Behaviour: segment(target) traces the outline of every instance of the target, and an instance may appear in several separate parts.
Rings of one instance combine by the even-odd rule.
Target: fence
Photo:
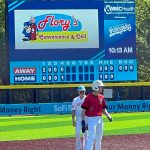
[[[53,103],[58,102],[56,103],[63,102],[71,102],[74,97],[77,96],[76,87],[80,85],[81,84],[53,84],[49,85],[14,85],[0,86],[0,104],[15,104],[36,103]],[[105,85],[106,85],[104,89],[112,89],[113,93],[111,98],[107,98],[108,101],[125,100],[139,100],[137,99],[144,100],[150,100],[150,82],[134,82],[130,83],[105,83]],[[86,88],[86,94],[88,94],[91,90],[91,85],[89,84],[83,84]]]

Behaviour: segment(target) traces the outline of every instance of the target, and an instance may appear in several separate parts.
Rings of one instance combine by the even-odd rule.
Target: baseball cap
[[[78,86],[77,91],[85,91],[86,90],[84,86]]]

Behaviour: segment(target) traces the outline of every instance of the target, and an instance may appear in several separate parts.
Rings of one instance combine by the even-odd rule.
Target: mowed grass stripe
[[[71,116],[70,114],[68,115],[58,115],[58,117],[52,115],[46,116],[34,116],[33,118],[37,117],[39,119],[33,119],[25,120],[23,121],[19,116],[17,121],[0,122],[0,124],[4,122],[3,126],[0,126],[0,141],[19,140],[41,139],[46,138],[71,137],[75,137],[75,131],[71,121]],[[104,117],[104,135],[110,135],[131,134],[146,133],[150,133],[149,128],[148,128],[150,124],[150,119],[148,118],[149,112],[145,113],[131,113],[129,117],[129,113],[127,113],[127,115],[123,113],[123,115],[120,113],[116,114],[112,114],[112,115],[114,119],[111,123]],[[30,118],[33,116],[26,116],[24,117],[27,119],[28,117]],[[19,124],[19,120],[21,120],[21,124]],[[53,119],[50,122],[49,118]],[[12,120],[13,116],[9,118]],[[138,116],[140,116],[140,121],[138,117]],[[46,119],[40,119],[43,118],[46,117]],[[23,116],[20,117],[23,118]]]
[[[9,133],[11,134],[4,133],[4,135],[2,131],[1,135],[1,141],[5,141],[10,139],[11,137],[11,140],[26,140],[46,138],[56,138],[70,137],[74,137],[74,129],[72,127],[68,126],[68,128],[66,125],[67,130],[63,128],[66,128],[64,127],[59,127],[51,129],[40,129],[28,130],[24,130],[20,132],[19,130],[17,131],[13,131]],[[111,130],[104,130],[104,135],[120,135],[120,131],[123,134],[127,134],[146,133],[150,133],[149,126],[149,125],[147,126],[139,127],[127,128]],[[18,136],[13,136],[16,134]]]
[[[72,126],[68,126],[68,128],[66,125],[66,130],[63,126],[61,127],[52,128],[42,129],[37,129],[23,130],[19,131],[19,130],[7,132],[1,132],[0,141],[21,140],[25,140],[38,139],[49,138],[66,137],[70,137],[72,134],[72,138],[75,134],[74,129]]]
[[[11,137],[11,140],[30,140],[32,139],[55,138],[53,137],[58,138],[69,137],[73,137],[75,136],[74,129],[72,127],[68,126],[68,128],[66,125],[67,130],[63,129],[66,127],[59,127],[51,129],[40,129],[28,130],[24,130],[20,132],[19,130],[17,131],[13,131],[9,133],[11,134],[3,133],[2,131],[1,136],[1,141],[3,141],[10,140]],[[131,134],[142,133],[140,134],[146,133],[150,133],[149,126],[148,124],[148,126],[138,127],[119,129],[112,130],[108,131],[109,130],[104,130],[104,135],[120,135],[120,131],[123,134]],[[62,133],[62,135],[59,134]],[[16,135],[18,136],[13,136]]]
[[[104,125],[106,129],[106,130],[121,129],[125,127],[129,128],[132,127],[130,128],[135,127],[139,126],[137,127],[139,127],[147,125],[150,125],[150,119],[145,119],[141,120],[140,121],[138,120],[131,120],[133,121],[129,120],[131,121],[126,120],[122,121],[114,121],[110,123],[111,122],[105,122]]]
[[[132,114],[129,116],[122,116],[120,117],[119,115],[119,117],[113,114],[112,113],[113,121],[117,121],[130,120],[135,120],[139,119],[137,120],[146,119],[150,119],[150,114],[138,115],[139,114],[135,115],[132,116]],[[103,117],[104,119],[107,117]]]
[[[150,113],[148,112],[133,112],[123,113],[119,112],[121,113],[112,113],[113,116],[118,118],[123,117],[134,116],[138,116],[136,115],[140,116],[144,116]]]
[[[6,117],[8,116],[4,117],[0,117],[0,122],[8,122],[22,120],[22,121],[25,120],[23,121],[30,120],[37,120],[41,119],[39,120],[47,119],[52,120],[52,121],[56,119],[64,119],[68,118],[66,117],[71,118],[71,114],[67,115],[50,115],[36,116],[16,116]]]
[[[28,119],[30,120],[24,120],[20,119],[22,120],[18,119],[19,120],[8,122],[10,121],[6,122],[8,121],[4,122],[0,122],[0,127],[3,126],[7,126],[14,125],[18,124],[16,125],[26,124],[41,123],[45,122],[46,123],[57,122],[55,121],[59,122],[66,121],[71,121],[71,117],[66,117],[68,118],[56,118],[58,119],[54,118],[52,119],[46,118],[48,119],[44,119],[40,120],[42,119],[32,120]]]
[[[0,132],[4,132],[15,131],[19,130],[22,131],[20,130],[36,129],[49,128],[62,127],[71,126],[72,124],[72,122],[70,121],[62,121],[60,122],[46,122],[38,123],[22,124],[13,125],[5,126],[1,126],[0,128]]]
[[[1,117],[0,118],[0,122],[5,122],[22,120],[26,121],[24,120],[37,120],[41,119],[40,120],[44,119],[48,119],[53,121],[53,120],[62,118],[66,119],[67,117],[71,119],[71,114],[67,114],[69,115],[51,115],[35,116],[15,116],[7,117],[9,116]],[[142,118],[147,115],[148,118],[149,114],[146,114],[149,112],[142,112],[140,113],[115,113],[111,115],[115,118],[119,118],[123,119],[123,117],[130,117],[128,118],[136,117],[140,117],[138,118],[142,117]]]
[[[60,127],[65,126],[63,127],[70,125],[71,127],[72,123],[70,119],[68,122],[68,117],[66,121],[60,121],[62,122],[57,121],[53,122],[50,122],[46,120],[45,123],[42,119],[43,122],[28,122],[24,122],[24,124],[20,123],[16,124],[16,121],[15,124],[8,125],[6,126],[7,125],[3,126],[0,126],[0,132],[2,131],[9,132],[7,131],[20,130],[26,129],[43,128],[47,128]],[[111,130],[115,128],[116,129],[117,127],[117,129],[121,128],[125,126],[128,126],[128,128],[130,124],[131,128],[133,126],[142,126],[148,124],[150,124],[150,119],[144,119],[144,120],[140,118],[140,119],[141,120],[133,118],[135,119],[134,120],[130,120],[130,122],[127,122],[129,121],[124,119],[123,121],[116,121],[117,119],[115,120],[111,123],[109,123],[107,119],[104,119],[105,121],[106,128],[108,125],[106,124],[112,125],[109,127],[107,127]]]
[[[35,118],[35,120],[38,116],[39,119],[40,117],[43,118],[67,118],[65,117],[70,116],[70,114],[62,115],[50,114],[46,114],[48,115],[35,115],[37,116],[34,115],[24,115],[26,116],[21,115],[7,116],[3,116],[5,117],[1,116],[0,119],[5,119],[3,120],[8,119],[12,118],[15,119],[21,118],[19,119],[23,118],[21,119],[30,118]]]
[[[22,117],[20,117],[13,119],[13,117],[6,118],[8,119],[4,121],[2,118],[2,121],[0,117],[0,126],[2,126],[6,124],[7,122],[7,125],[20,124],[28,123],[29,124],[35,123],[46,122],[55,122],[56,120],[61,122],[62,121],[66,120],[71,121],[71,113],[70,115],[66,115],[66,116],[59,115],[59,117],[57,116],[58,117],[52,116],[54,117],[48,116],[44,117],[46,116],[41,117],[43,116],[35,116],[37,117],[29,116],[27,117],[26,115],[24,120]],[[112,114],[114,121],[127,120],[139,119],[150,118],[149,115],[150,114],[136,115],[138,114],[134,115],[136,114],[133,115],[131,112],[131,116],[124,116],[124,115],[121,117],[116,116],[116,114]],[[106,119],[105,116],[102,118]],[[10,121],[7,120],[9,119]]]
[[[136,127],[130,128],[132,127],[128,128],[129,127],[125,128],[125,127],[121,129],[117,129],[107,130],[108,129],[104,130],[104,135],[120,135],[121,132],[121,135],[132,134],[139,134],[150,133],[150,126],[148,125],[146,126]]]

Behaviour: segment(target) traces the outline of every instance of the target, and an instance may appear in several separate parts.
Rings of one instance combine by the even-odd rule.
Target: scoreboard
[[[50,83],[91,82],[97,79],[110,82],[113,81],[136,81],[137,79],[136,39],[135,12],[135,0],[103,0],[92,0],[87,1],[83,0],[79,1],[75,0],[65,1],[55,1],[33,0],[32,1],[24,0],[17,1],[13,0],[7,0],[7,20],[8,42],[10,69],[10,84],[31,83]]]

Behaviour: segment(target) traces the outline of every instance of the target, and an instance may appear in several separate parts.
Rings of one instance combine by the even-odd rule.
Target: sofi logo
[[[134,7],[132,6],[126,7],[128,6],[124,7],[126,6],[116,6],[106,5],[104,8],[104,12],[107,14],[113,14],[122,13],[120,12],[127,14],[134,14]]]
[[[82,27],[82,25],[80,21],[73,16],[71,16],[63,14],[44,14],[46,15],[37,16],[36,19],[37,27],[39,31],[49,31],[47,32],[54,31],[80,31]]]

